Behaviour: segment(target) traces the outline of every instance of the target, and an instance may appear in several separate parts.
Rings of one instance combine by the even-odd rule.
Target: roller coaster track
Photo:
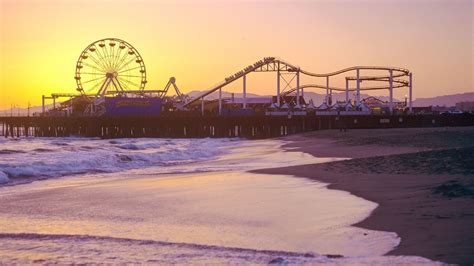
[[[382,66],[355,66],[328,73],[317,74],[302,69],[281,59],[273,57],[266,57],[266,58],[246,67],[242,70],[228,77],[223,81],[213,86],[208,90],[192,98],[182,105],[181,107],[186,107],[199,100],[229,84],[239,79],[252,72],[298,72],[305,75],[318,78],[327,78],[354,71],[358,72],[361,70],[370,70],[387,71],[388,75],[368,76],[345,76],[346,80],[373,81],[379,81],[389,83],[386,85],[367,87],[359,87],[359,91],[377,90],[406,87],[409,86],[409,82],[401,78],[409,76],[410,72],[409,70],[402,68]],[[298,87],[292,88],[280,94],[284,96],[303,88],[317,88],[338,91],[356,91],[358,88],[343,88],[325,85],[315,84],[305,84]],[[392,83],[390,86],[390,79]]]
[[[329,89],[335,91],[346,91],[346,88],[316,84],[303,84],[305,85],[300,85],[300,89],[308,88]],[[409,86],[409,82],[405,80],[399,79],[393,79],[392,81],[393,83],[392,88],[400,88]],[[383,86],[361,87],[360,90],[368,91],[375,90],[389,89],[390,87],[388,84],[387,86]],[[382,78],[370,77],[360,77],[359,80],[361,81],[365,80],[380,81],[389,82],[389,78],[385,78],[381,77]],[[288,95],[296,91],[298,88],[295,87],[281,93],[282,97]],[[357,91],[357,88],[348,88],[347,91]],[[346,77],[346,79],[351,80],[357,80],[357,78],[350,77]]]
[[[303,84],[305,85],[300,85],[299,89],[309,88],[313,88],[324,89],[328,88],[326,86],[317,84]],[[385,86],[374,86],[372,87],[366,87],[363,89],[368,91],[372,90],[376,90],[387,89],[387,87]],[[345,88],[335,87],[328,87],[334,91],[346,91],[346,89]],[[281,96],[288,95],[293,92],[298,88],[293,88],[290,90],[286,91],[280,95],[283,95]],[[408,85],[402,84],[397,84],[399,85],[394,84],[392,88],[399,88],[407,86]],[[350,88],[349,91],[356,91],[356,88]]]

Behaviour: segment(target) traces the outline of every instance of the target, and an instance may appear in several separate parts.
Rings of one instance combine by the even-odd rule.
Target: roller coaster
[[[409,96],[408,103],[410,113],[412,110],[412,74],[408,69],[394,67],[374,66],[356,66],[347,68],[333,72],[320,74],[307,71],[276,57],[265,57],[264,59],[246,67],[232,75],[228,76],[221,82],[215,85],[209,89],[190,99],[179,106],[180,109],[185,109],[199,101],[204,109],[204,98],[214,92],[219,91],[219,107],[221,110],[222,102],[221,94],[222,88],[240,79],[243,79],[243,107],[246,108],[246,75],[255,72],[277,72],[276,92],[277,98],[273,106],[277,108],[282,106],[285,96],[293,95],[296,99],[296,104],[295,108],[301,108],[300,101],[300,97],[303,96],[303,90],[309,88],[326,89],[326,99],[330,99],[333,91],[345,92],[346,99],[346,103],[349,103],[349,92],[356,92],[356,106],[360,104],[360,91],[384,90],[388,90],[390,98],[389,106],[393,109],[393,90],[397,88],[409,88]],[[327,83],[323,84],[312,83],[300,85],[300,75],[304,75],[316,78],[324,78]],[[330,85],[330,78],[351,73],[356,75],[345,75],[346,87],[343,88]],[[378,75],[361,75],[363,71],[376,71],[381,73]],[[289,81],[282,77],[283,72],[293,74],[293,77]],[[378,82],[378,85],[366,86],[361,86],[361,83],[367,84],[367,81],[372,82]],[[296,85],[292,86],[292,82],[296,77]],[[355,81],[355,86],[350,86],[351,81]],[[281,84],[282,81],[286,83],[282,88]]]

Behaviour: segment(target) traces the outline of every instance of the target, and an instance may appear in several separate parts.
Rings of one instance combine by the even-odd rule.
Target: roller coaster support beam
[[[410,71],[409,76],[409,113],[412,113],[412,74]]]
[[[280,64],[278,61],[277,66],[277,106],[280,107],[280,102],[281,104],[280,97]]]
[[[245,110],[247,106],[246,101],[246,75],[244,75],[243,78],[243,107]]]
[[[57,108],[56,107],[56,97],[54,96],[52,97],[53,101],[53,109]]]
[[[349,81],[346,77],[346,84],[345,97],[345,101],[347,105],[349,102]]]
[[[389,103],[390,113],[393,114],[393,71],[391,70],[389,70]]]
[[[297,87],[296,96],[296,108],[301,108],[300,101],[300,72],[299,69],[296,73],[296,89]]]
[[[357,81],[356,86],[357,84],[356,89],[356,105],[357,107],[360,103],[360,72],[359,68],[357,68],[356,73],[356,83]]]
[[[328,104],[329,96],[329,76],[327,76],[326,79],[326,95],[325,100],[326,104]]]
[[[219,90],[219,115],[223,114],[222,113],[222,87],[220,87]]]

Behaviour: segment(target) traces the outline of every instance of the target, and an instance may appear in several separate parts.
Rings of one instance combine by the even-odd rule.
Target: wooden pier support
[[[173,138],[233,137],[248,138],[269,138],[310,131],[336,128],[369,128],[447,126],[474,126],[474,114],[463,114],[461,115],[405,115],[333,116],[317,116],[313,115],[299,116],[266,116],[262,115],[244,116],[225,116],[221,115],[209,116],[172,116],[146,117],[0,117],[1,128],[1,136],[14,138],[19,137],[59,137],[76,136],[106,138],[127,138],[150,137]]]

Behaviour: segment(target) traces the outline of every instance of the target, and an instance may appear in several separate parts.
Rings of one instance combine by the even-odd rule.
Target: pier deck
[[[0,135],[6,137],[34,136],[39,137],[56,137],[79,136],[88,137],[111,138],[159,137],[174,138],[230,137],[257,138],[269,138],[310,131],[328,129],[381,128],[426,127],[462,126],[474,126],[474,114],[457,114],[455,115],[402,115],[392,116],[388,115],[322,116],[309,115],[303,116],[266,116],[262,115],[244,116],[168,116],[146,117],[0,117]]]

